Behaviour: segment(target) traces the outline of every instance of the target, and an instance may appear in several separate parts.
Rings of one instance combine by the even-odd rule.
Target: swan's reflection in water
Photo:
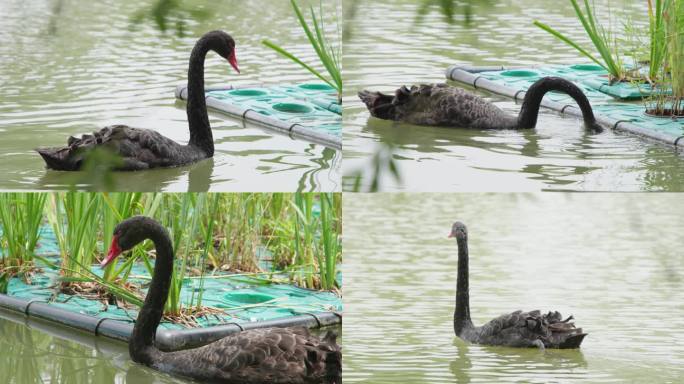
[[[450,370],[457,383],[470,383],[473,377],[490,377],[493,382],[500,381],[502,377],[519,377],[524,374],[527,382],[557,381],[572,380],[576,369],[587,367],[587,363],[580,349],[568,350],[547,349],[543,351],[535,348],[514,348],[476,345],[467,343],[460,339],[454,338],[453,345],[457,352],[457,357],[449,365]],[[534,371],[530,370],[531,365],[537,367]]]
[[[40,178],[39,183],[42,189],[64,189],[64,185],[70,185],[77,189],[89,189],[111,191],[134,192],[162,190],[172,192],[204,192],[209,190],[214,169],[214,158],[209,158],[187,166],[154,169],[150,170],[129,172],[110,172],[105,178],[109,181],[105,184],[92,184],[92,176],[84,172],[71,172],[46,170],[44,175]]]

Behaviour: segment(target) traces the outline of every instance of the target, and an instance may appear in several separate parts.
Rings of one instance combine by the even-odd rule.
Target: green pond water
[[[0,355],[0,382],[9,384],[50,383],[74,383],[78,384],[125,383],[131,384],[160,383],[187,383],[196,382],[161,373],[133,362],[129,357],[127,344],[56,326],[38,320],[27,320],[22,316],[0,311],[0,349],[5,352]],[[318,330],[311,331],[320,334]],[[336,331],[340,333],[339,327]]]
[[[684,204],[683,196],[668,194],[358,194],[344,201],[345,236],[344,241],[345,310],[344,383],[578,383],[634,382],[681,383],[684,378],[684,345],[679,330],[684,329],[684,306],[680,297],[684,286],[684,256],[680,234],[684,233],[684,218],[676,208]],[[470,252],[470,299],[472,319],[477,326],[499,315],[517,310],[559,310],[564,316],[574,315],[576,324],[588,332],[580,350],[538,350],[473,345],[456,338],[452,328],[458,251],[454,240],[446,238],[455,219],[468,224]]]
[[[587,46],[592,47],[569,1],[506,0],[439,1],[435,0],[344,0],[345,25],[344,56],[345,93],[344,103],[344,143],[343,190],[353,190],[357,174],[362,177],[359,190],[370,190],[375,179],[379,184],[379,191],[529,191],[552,190],[596,191],[684,190],[684,158],[671,148],[633,136],[608,131],[597,135],[587,134],[580,120],[543,109],[536,129],[520,131],[491,131],[424,127],[373,119],[356,95],[359,90],[368,88],[388,92],[406,84],[445,82],[445,69],[456,64],[479,65],[525,65],[586,63],[587,59],[531,23],[537,18]],[[646,1],[599,0],[594,2],[600,14],[607,16],[607,4],[611,4],[614,13],[621,15],[620,23],[631,16],[636,20],[646,21]],[[518,114],[520,106],[509,99],[480,93],[508,113]],[[388,163],[391,158],[401,180],[395,178]]]
[[[213,112],[209,113],[216,146],[215,157],[187,167],[131,173],[117,173],[105,181],[99,174],[46,171],[41,157],[32,150],[39,146],[65,145],[68,136],[89,133],[109,124],[122,124],[155,130],[181,143],[187,143],[189,136],[184,102],[175,101],[175,86],[187,81],[188,57],[197,38],[211,29],[222,29],[232,34],[237,43],[237,55],[242,73],[237,75],[219,55],[209,53],[205,67],[206,85],[271,83],[299,83],[315,81],[313,76],[260,43],[265,37],[281,44],[308,62],[317,63],[316,55],[304,36],[287,0],[254,0],[247,3],[237,0],[207,1],[198,0],[170,1],[104,1],[54,0],[38,2],[9,0],[0,2],[0,40],[0,144],[0,189],[66,189],[74,184],[79,188],[104,188],[108,190],[163,191],[283,191],[340,190],[341,152],[286,136]]]

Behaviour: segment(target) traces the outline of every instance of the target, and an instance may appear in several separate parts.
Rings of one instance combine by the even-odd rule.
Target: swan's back
[[[446,126],[483,129],[496,128],[504,129],[514,127],[517,122],[516,117],[507,114],[497,107],[483,99],[462,89],[442,84],[425,84],[409,88],[402,87],[395,91],[394,97],[377,92],[362,91],[358,94],[373,116],[384,119],[402,121],[417,125]]]
[[[515,347],[537,347],[540,340],[545,348],[578,348],[586,335],[581,328],[576,328],[572,321],[572,315],[564,320],[558,311],[542,314],[539,310],[527,312],[519,311],[497,317],[476,330],[471,337],[470,341],[488,345],[501,345]]]
[[[341,351],[335,341],[336,335],[330,332],[322,339],[310,334],[306,328],[269,328],[244,331],[227,337],[202,347],[184,351],[164,353],[156,369],[202,380],[211,380],[226,383],[293,383],[312,383],[341,384]]]

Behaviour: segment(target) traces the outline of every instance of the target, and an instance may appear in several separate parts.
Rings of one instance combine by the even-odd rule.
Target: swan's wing
[[[83,135],[79,138],[69,137],[66,147],[46,148],[41,148],[37,150],[45,160],[49,168],[60,170],[76,170],[80,169],[87,153],[96,148],[102,148],[110,151],[120,156],[124,163],[116,168],[127,170],[145,169],[160,166],[169,166],[175,163],[174,157],[182,153],[182,146],[172,140],[165,137],[155,131],[144,129],[133,128],[123,125],[114,125],[105,127],[90,134]]]
[[[481,335],[484,337],[493,337],[512,330],[516,330],[527,325],[525,320],[528,314],[519,310],[512,313],[502,315],[493,319],[481,327]]]
[[[394,103],[398,111],[397,114],[403,116],[403,120],[416,124],[427,125],[448,126],[468,128],[489,128],[506,125],[510,118],[502,110],[478,96],[459,88],[453,87],[446,84],[425,84],[417,86],[412,86],[410,90],[403,87],[396,91]]]
[[[575,327],[571,316],[564,320],[559,312],[550,312],[543,315],[539,310],[527,312],[518,311],[500,316],[480,327],[479,342],[484,344],[503,345],[518,347],[536,347],[539,339],[547,348],[577,348],[586,334],[582,333],[582,329]]]
[[[142,167],[150,168],[162,166],[168,166],[177,164],[179,158],[184,156],[183,146],[153,130],[133,128],[125,126],[113,126],[106,127],[101,131],[108,131],[106,136],[108,140],[106,144],[122,157],[127,162],[134,162],[141,163]]]
[[[189,362],[195,372],[175,372],[198,378],[232,380],[236,382],[282,382],[303,383],[313,379],[321,380],[341,374],[341,353],[333,338],[320,339],[312,335],[304,328],[271,328],[245,331],[232,335],[200,348],[166,354],[166,364],[182,369]],[[207,373],[207,376],[198,376],[194,373]],[[332,379],[324,382],[337,382]]]

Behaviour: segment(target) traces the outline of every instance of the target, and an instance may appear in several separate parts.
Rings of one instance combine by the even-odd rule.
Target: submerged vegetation
[[[202,306],[202,289],[192,293],[190,302],[180,300],[186,279],[218,278],[222,275],[235,273],[256,278],[265,283],[288,281],[312,289],[338,290],[337,267],[341,259],[341,199],[339,194],[273,194],[75,193],[0,193],[0,216],[2,228],[2,258],[0,262],[0,288],[23,268],[34,267],[34,258],[39,258],[47,267],[59,269],[61,283],[58,289],[63,293],[93,295],[112,303],[121,300],[136,306],[142,306],[140,288],[129,282],[133,265],[140,261],[150,275],[135,277],[149,280],[153,273],[154,258],[153,245],[148,241],[117,263],[111,263],[102,271],[97,264],[104,258],[110,246],[115,226],[122,220],[135,215],[152,216],[168,229],[177,258],[164,315],[173,317],[208,310]],[[53,229],[59,251],[59,259],[35,255],[42,229],[48,225]]]
[[[297,19],[310,44],[316,53],[321,63],[329,75],[327,77],[295,55],[278,45],[268,40],[263,40],[262,43],[266,46],[274,50],[281,55],[293,61],[335,89],[338,94],[338,102],[341,103],[341,98],[343,87],[342,83],[341,64],[342,50],[340,24],[336,18],[336,38],[333,43],[326,34],[323,16],[323,1],[319,1],[319,14],[317,15],[313,7],[310,7],[311,22],[313,27],[309,26],[301,10],[297,4],[296,0],[290,0],[293,9]]]

